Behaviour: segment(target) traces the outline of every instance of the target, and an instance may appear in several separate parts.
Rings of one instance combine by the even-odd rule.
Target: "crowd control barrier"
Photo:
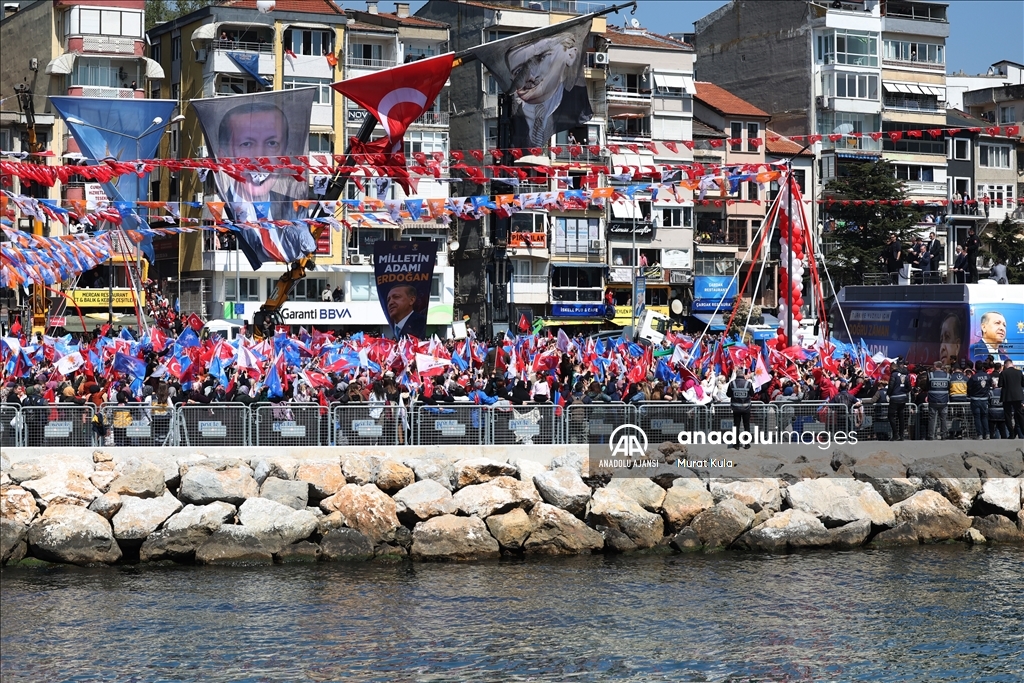
[[[21,445],[31,447],[44,447],[57,449],[73,447],[94,446],[94,438],[93,417],[95,413],[93,405],[81,406],[60,403],[49,406],[21,406],[20,411],[22,424],[21,435]]]
[[[363,403],[353,404],[333,404],[331,408],[332,424],[331,444],[339,446],[396,446],[408,443],[409,419],[408,409],[403,406],[382,406]]]
[[[22,434],[24,426],[24,419],[19,406],[15,405],[0,404],[0,448],[4,448],[19,447],[22,443]]]
[[[330,409],[318,404],[281,403],[274,405],[262,404],[254,407],[254,415],[253,430],[255,437],[253,445],[257,447],[294,446],[311,446],[330,445],[327,441],[321,442],[321,412],[326,420]]]
[[[193,447],[230,446],[235,445],[251,446],[252,442],[250,434],[251,424],[251,414],[247,405],[236,403],[182,404],[177,412],[174,430],[178,445]]]

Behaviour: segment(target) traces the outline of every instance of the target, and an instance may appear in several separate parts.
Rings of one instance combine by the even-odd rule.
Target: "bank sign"
[[[387,321],[385,315],[375,300],[370,302],[334,303],[305,303],[289,302],[283,308],[282,315],[286,324],[357,325],[386,325]]]
[[[693,280],[694,284],[694,298],[692,311],[714,311],[722,300],[722,309],[730,309],[737,294],[737,280],[731,276],[695,276]]]

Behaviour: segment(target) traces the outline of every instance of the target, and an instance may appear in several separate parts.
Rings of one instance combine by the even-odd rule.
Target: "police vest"
[[[897,371],[892,373],[891,377],[893,389],[889,396],[889,400],[893,402],[905,402],[909,399],[905,387],[907,375],[899,371]]]
[[[996,387],[991,390],[989,398],[989,419],[997,422],[1005,419],[1004,407],[1001,397],[1001,387]]]
[[[929,403],[948,403],[949,399],[950,377],[945,371],[933,371],[928,373],[929,390],[927,395]]]
[[[967,395],[967,381],[966,376],[962,371],[956,370],[949,375],[949,394],[952,399],[966,399]]]
[[[744,379],[736,379],[732,385],[732,395],[731,406],[733,410],[742,411],[749,410],[751,401],[750,394],[751,385]]]

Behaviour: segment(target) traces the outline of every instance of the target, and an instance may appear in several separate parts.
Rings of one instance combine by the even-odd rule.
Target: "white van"
[[[223,339],[227,341],[232,341],[241,335],[242,324],[235,323],[227,320],[219,319],[207,322],[204,326],[202,332],[202,337],[207,338],[212,334],[216,334]]]

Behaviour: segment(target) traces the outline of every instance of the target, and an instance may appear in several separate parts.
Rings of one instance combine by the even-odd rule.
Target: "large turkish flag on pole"
[[[401,141],[408,126],[430,107],[445,84],[453,67],[453,53],[447,53],[439,56],[412,62],[364,76],[332,84],[333,88],[360,105],[375,116],[392,142]]]

